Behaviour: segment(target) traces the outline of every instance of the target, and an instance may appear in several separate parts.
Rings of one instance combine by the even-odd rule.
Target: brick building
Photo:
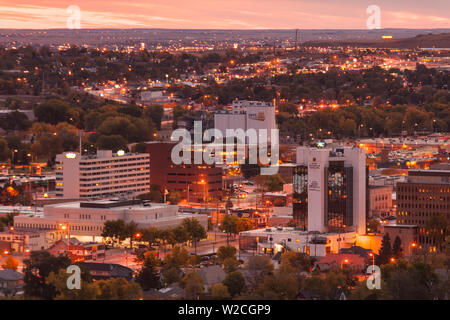
[[[374,216],[379,217],[383,217],[388,216],[393,206],[392,197],[392,186],[369,186],[369,218]]]
[[[172,162],[171,157],[172,148],[177,144],[170,142],[152,142],[147,144],[147,151],[150,155],[150,184],[160,186],[162,190],[175,191],[179,192],[182,198],[190,201],[188,202],[202,202],[220,197],[222,193],[222,168],[214,165],[200,164],[189,164],[183,164],[177,165]]]
[[[433,252],[441,249],[435,239],[427,232],[426,228],[431,218],[443,216],[447,221],[447,225],[450,221],[450,170],[409,170],[407,182],[397,183],[397,224],[406,225],[418,225],[418,236],[419,246],[427,247]],[[439,230],[440,233],[445,234],[445,230]]]

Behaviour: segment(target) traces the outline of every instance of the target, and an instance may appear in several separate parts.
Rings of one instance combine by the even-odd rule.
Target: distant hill
[[[440,34],[422,34],[411,38],[389,39],[385,39],[364,41],[309,41],[302,44],[305,46],[341,46],[362,47],[385,48],[411,48],[409,49],[418,48],[450,48],[450,33],[442,33]]]

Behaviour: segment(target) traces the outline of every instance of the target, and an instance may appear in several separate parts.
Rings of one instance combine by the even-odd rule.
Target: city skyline
[[[64,0],[57,3],[47,0],[42,1],[20,0],[12,4],[8,1],[0,0],[0,29],[43,29],[66,28],[70,15],[67,11],[68,6],[78,6],[81,11],[80,28],[157,28],[180,29],[291,29],[295,28],[308,29],[365,29],[367,20],[370,15],[365,11],[369,5],[378,5],[381,10],[381,28],[450,28],[450,6],[447,1],[439,0],[434,2],[432,7],[418,1],[398,1],[394,3],[383,0],[376,3],[352,0],[343,4],[333,0],[317,2],[308,0],[304,1],[283,0],[275,2],[267,0],[260,1],[250,0],[245,3],[233,0],[227,2],[216,0],[211,1],[195,0],[188,3],[181,3],[171,0],[166,1],[155,0],[150,3],[142,3],[132,0],[125,3],[116,1],[97,1],[93,3],[85,0],[73,1]]]

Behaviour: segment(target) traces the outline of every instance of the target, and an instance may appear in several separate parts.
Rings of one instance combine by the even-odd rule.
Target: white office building
[[[56,156],[56,196],[60,197],[73,199],[84,198],[106,198],[119,195],[130,195],[134,196],[145,193],[150,192],[150,161],[148,153],[125,153],[121,151],[114,153],[110,150],[98,150],[96,155],[82,155],[76,152],[66,152]]]
[[[239,100],[235,100],[230,107],[229,110],[216,112],[214,116],[214,127],[222,132],[225,138],[226,134],[226,129],[241,129],[245,131],[249,129],[254,129],[257,131],[261,129],[266,129],[268,133],[268,139],[270,142],[270,135],[271,129],[276,129],[275,108],[274,103],[267,102]]]
[[[329,148],[320,148],[298,147],[297,152],[297,167],[294,173],[293,183],[294,187],[294,218],[304,222],[299,225],[306,225],[308,231],[323,232],[356,232],[364,235],[366,231],[366,204],[367,180],[366,157],[364,149],[343,147]]]

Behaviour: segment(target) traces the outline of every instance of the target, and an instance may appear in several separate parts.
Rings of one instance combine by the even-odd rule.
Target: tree
[[[239,265],[239,261],[235,258],[237,257],[227,257],[223,262],[223,268],[226,273],[230,273],[231,272],[236,271]]]
[[[400,259],[402,256],[403,258],[403,252],[401,238],[400,240],[399,236],[396,236],[394,240],[393,246],[392,248],[392,252],[393,256],[397,259]]]
[[[4,161],[8,159],[11,155],[11,153],[9,149],[8,144],[6,140],[2,138],[0,138],[0,161]]]
[[[102,149],[111,150],[116,153],[118,150],[126,150],[127,146],[127,141],[123,136],[119,135],[100,135],[97,140],[96,143],[98,149]]]
[[[237,234],[241,233],[239,232],[247,231],[253,229],[253,224],[251,220],[247,218],[239,218],[237,222]]]
[[[164,262],[167,268],[174,267],[179,268],[186,265],[189,258],[189,256],[188,252],[186,248],[181,246],[174,246],[171,251],[171,253],[167,254],[164,260]]]
[[[194,252],[196,253],[197,242],[202,239],[206,239],[207,235],[205,228],[199,223],[197,219],[193,218],[187,218],[182,221],[181,225],[186,231],[188,238],[188,240],[192,241],[194,245]]]
[[[244,178],[248,180],[249,179],[253,177],[258,175],[260,172],[260,167],[256,164],[249,164],[245,163],[240,165],[241,171]]]
[[[242,293],[245,287],[245,279],[242,273],[237,271],[235,271],[227,274],[225,278],[222,283],[227,287],[230,294],[233,297],[240,294]]]
[[[227,244],[229,244],[229,236],[232,234],[237,234],[237,226],[239,218],[237,216],[231,215],[225,215],[219,227],[219,229],[227,233]]]
[[[236,258],[236,248],[232,246],[222,246],[218,248],[217,254],[217,258],[219,263],[223,263],[227,258]]]
[[[169,192],[168,197],[168,201],[173,205],[177,205],[181,200],[181,196],[178,192],[174,191],[173,192]]]
[[[70,275],[63,269],[61,269],[57,272],[50,272],[50,273],[46,280],[46,284],[55,288],[56,293],[55,300],[95,300],[101,293],[96,283],[92,283],[91,279],[86,280],[82,270],[82,276],[80,284],[80,289],[69,289],[67,285],[67,280]]]
[[[420,261],[416,261],[411,264],[405,261],[399,261],[399,263],[384,265],[381,270],[383,294],[383,298],[397,300],[428,300],[436,298],[437,294],[436,290],[439,289],[440,282],[438,277],[432,270],[431,265]]]
[[[61,256],[55,257],[46,251],[32,251],[30,255],[30,259],[26,259],[24,262],[25,266],[24,273],[24,289],[26,297],[31,297],[40,298],[48,300],[53,299],[57,293],[55,287],[52,285],[45,282],[51,272],[58,273],[60,269],[65,269],[71,264],[70,259],[66,256]]]
[[[251,286],[255,289],[263,282],[265,276],[270,274],[274,271],[274,266],[270,260],[269,256],[253,256],[248,259],[247,266],[248,274],[249,272],[248,280]]]
[[[203,293],[204,289],[204,284],[203,279],[200,274],[191,271],[186,274],[180,282],[181,287],[184,289],[185,295],[185,299],[197,299],[200,294]]]
[[[228,287],[225,285],[221,283],[216,283],[218,284],[214,284],[211,288],[211,294],[214,300],[226,300],[231,298],[231,296],[228,290]]]
[[[161,121],[164,114],[164,107],[160,105],[151,105],[147,107],[146,108],[144,112],[144,116],[150,119],[154,124],[159,131],[161,128]]]
[[[368,232],[377,233],[378,229],[378,228],[380,224],[379,220],[376,219],[372,219],[367,222],[367,230]]]
[[[178,225],[178,226],[172,229],[171,230],[175,243],[183,243],[189,240],[189,236],[186,229],[181,225]]]
[[[387,264],[391,258],[392,256],[392,251],[390,238],[389,233],[385,233],[382,240],[381,246],[378,257],[377,258],[377,264],[380,265]]]
[[[98,300],[135,300],[142,296],[142,290],[137,282],[129,282],[123,278],[112,278],[107,280],[101,280],[94,282],[98,287],[100,291],[100,295],[96,296]]]
[[[272,192],[275,191],[282,191],[283,189],[284,182],[281,177],[277,174],[276,175],[272,175],[267,177],[265,184],[267,190]]]
[[[50,99],[34,107],[34,112],[36,117],[40,122],[44,122],[49,123],[55,125],[61,122],[68,120],[69,116],[69,112],[70,106],[65,102],[60,100],[54,99]]]
[[[130,240],[130,249],[132,249],[133,241],[134,237],[138,230],[138,224],[133,221],[130,221],[130,222],[126,224],[124,229],[123,231],[123,235],[121,235],[125,238],[129,238]]]
[[[141,286],[143,290],[148,290],[152,288],[159,289],[160,287],[160,279],[158,274],[155,268],[156,267],[155,262],[156,261],[150,258],[146,258],[143,266],[136,278],[136,280]]]
[[[126,225],[124,220],[120,219],[116,220],[111,220],[105,221],[103,231],[101,235],[102,237],[107,238],[109,238],[108,237],[113,239],[113,241],[117,241],[124,240],[124,236],[126,231]]]
[[[13,226],[14,224],[14,217],[18,215],[19,215],[19,211],[15,210],[12,212],[7,213],[5,216],[0,217],[0,223],[2,223],[6,226]]]
[[[2,263],[2,268],[5,269],[11,269],[15,271],[17,270],[19,265],[19,261],[13,257],[12,256],[8,256],[10,257],[7,257],[4,263],[3,265]]]
[[[167,285],[180,281],[180,269],[175,267],[172,267],[168,268],[164,268],[162,271],[164,282]]]
[[[264,282],[261,288],[262,294],[267,297],[267,293],[277,296],[278,299],[295,299],[298,293],[299,287],[298,282],[292,269],[288,273],[287,268],[283,268],[276,271],[273,276],[267,276],[264,278]]]
[[[192,266],[196,266],[200,264],[201,262],[201,257],[198,255],[194,255],[190,256],[187,262],[187,265]]]

